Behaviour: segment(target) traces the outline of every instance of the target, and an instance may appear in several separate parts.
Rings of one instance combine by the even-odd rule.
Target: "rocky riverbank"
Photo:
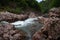
[[[32,35],[32,39],[30,39],[30,40],[60,40],[60,8],[53,8],[53,9],[51,9],[48,13],[47,17],[44,17],[44,16],[39,16],[39,18],[38,18],[39,20],[38,21],[39,21],[39,23],[42,23],[43,24],[43,27],[41,27],[37,29],[36,25],[32,27],[31,27],[32,32],[31,33],[33,33],[33,35]],[[21,21],[21,20],[25,20],[29,18],[34,18],[34,17],[38,17],[36,15],[32,13],[28,15],[28,14],[13,14],[13,13],[9,13],[9,12],[0,12],[0,40],[29,40],[29,38],[27,37],[27,33],[21,30],[18,30],[18,29],[14,28],[14,25],[9,24],[12,22],[19,21],[20,20]],[[7,23],[1,23],[2,21],[7,21]],[[37,32],[34,30],[37,29],[38,30]],[[29,29],[28,29],[29,30]],[[38,29],[39,29],[39,30]]]
[[[49,18],[45,18],[45,17],[40,18],[40,22],[42,22],[44,24],[42,28],[37,32],[35,33],[32,40],[60,40],[60,8],[54,8],[50,10],[49,13]]]
[[[19,31],[18,29],[14,28],[14,25],[10,24],[16,21],[23,21],[29,18],[33,18],[33,19],[31,19],[33,21],[34,17],[36,17],[34,13],[29,14],[28,16],[27,14],[14,14],[6,11],[6,12],[0,12],[0,34],[1,36],[0,36],[0,40],[31,40],[31,38],[29,38],[28,33],[25,32],[25,30],[22,28],[22,30],[20,29]],[[29,29],[28,29],[24,27],[26,29],[26,31],[29,30],[29,35],[30,35],[30,33],[33,34],[34,33],[35,29],[37,30],[36,28],[38,28],[38,27],[29,27],[27,26]],[[26,22],[25,23],[27,25]],[[31,33],[32,31],[33,33]],[[27,21],[29,21],[27,20]],[[28,25],[29,25],[29,24]],[[18,25],[19,26],[19,25]],[[33,29],[32,29],[33,28]],[[30,31],[31,31],[31,32]]]

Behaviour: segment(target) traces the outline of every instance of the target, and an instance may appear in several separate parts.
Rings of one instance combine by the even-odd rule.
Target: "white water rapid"
[[[42,27],[42,25],[43,24],[39,23],[38,19],[39,20],[37,17],[35,18],[29,18],[24,21],[17,21],[9,24],[15,25],[14,26],[15,28],[19,30],[22,30],[27,33],[27,36],[31,38],[28,40],[31,40],[33,34],[31,30],[32,28],[33,27],[34,27],[33,30],[36,30],[34,31],[40,30],[38,29]],[[6,23],[7,24],[9,22],[3,21],[0,23]]]

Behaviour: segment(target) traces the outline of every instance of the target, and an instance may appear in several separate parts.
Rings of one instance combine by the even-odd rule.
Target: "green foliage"
[[[38,4],[40,4],[41,12],[43,13],[47,12],[48,8],[48,3],[45,1],[43,1]]]
[[[8,6],[3,9],[13,13],[19,13],[17,14],[21,13],[22,9],[18,7],[16,8],[11,8]]]
[[[40,10],[40,6],[36,0],[0,0],[0,3],[2,7],[4,7],[5,10],[16,13],[20,13],[22,10],[26,10],[28,8],[32,8],[32,10],[35,9],[36,10]]]
[[[33,10],[37,10],[43,13],[48,12],[49,9],[55,7],[59,7],[60,5],[60,0],[46,0],[39,3],[35,0],[0,0],[0,8],[2,8],[2,6],[5,10],[16,13],[20,13],[22,11],[28,9],[26,8],[31,8]]]
[[[40,4],[41,12],[44,13],[50,11],[48,10],[54,7],[60,7],[60,0],[46,0],[39,3]]]
[[[59,7],[60,5],[60,0],[52,0],[50,4],[49,5],[50,8],[55,7]]]
[[[40,4],[41,12],[43,12],[43,14],[46,10],[46,5],[45,1],[42,1]]]

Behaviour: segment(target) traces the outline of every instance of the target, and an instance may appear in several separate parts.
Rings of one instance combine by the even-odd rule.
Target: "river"
[[[33,33],[40,29],[43,25],[44,24],[39,23],[37,16],[36,18],[29,18],[23,21],[17,21],[9,24],[14,25],[15,28],[19,30],[21,30],[27,33],[27,37],[29,37],[29,40],[33,39],[32,38],[32,35],[35,34]],[[9,22],[4,21],[0,22],[3,23],[7,24]],[[33,31],[34,29],[34,32]]]

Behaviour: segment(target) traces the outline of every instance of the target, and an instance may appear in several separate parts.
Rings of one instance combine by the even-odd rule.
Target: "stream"
[[[15,25],[14,26],[15,28],[19,30],[21,30],[27,33],[27,37],[29,37],[29,39],[27,40],[31,40],[34,33],[40,29],[43,25],[44,24],[39,23],[37,16],[36,18],[29,18],[23,21],[17,21],[9,24]],[[0,23],[4,24],[8,24],[10,22],[3,21]],[[32,29],[33,31],[34,29],[34,31],[33,33]]]

